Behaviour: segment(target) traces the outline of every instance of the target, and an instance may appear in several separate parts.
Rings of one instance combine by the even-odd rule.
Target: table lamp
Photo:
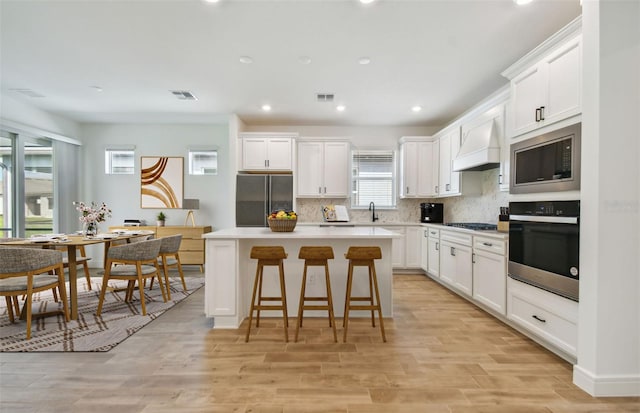
[[[185,222],[185,226],[187,226],[187,223],[189,219],[190,216],[191,218],[192,226],[196,227],[195,226],[195,222],[193,209],[194,210],[198,210],[199,208],[199,199],[183,199],[182,208],[183,209],[187,209],[189,210],[186,217]]]

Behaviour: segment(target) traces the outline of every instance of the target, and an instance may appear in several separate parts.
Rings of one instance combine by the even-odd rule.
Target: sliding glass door
[[[54,226],[53,220],[54,214],[54,192],[53,169],[53,149],[50,140],[38,139],[25,139],[24,146],[24,198],[25,236],[41,233],[52,233]]]

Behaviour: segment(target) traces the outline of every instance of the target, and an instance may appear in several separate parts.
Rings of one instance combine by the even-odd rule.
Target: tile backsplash
[[[463,196],[427,199],[398,199],[397,210],[375,209],[379,219],[377,223],[420,223],[420,202],[438,202],[444,204],[444,216],[445,222],[480,222],[497,224],[500,206],[508,206],[508,192],[499,191],[498,184],[498,168],[480,172],[462,172],[482,174],[482,191],[480,195],[472,196]],[[347,206],[351,222],[362,223],[371,222],[371,212],[366,209],[350,209],[349,199],[310,199],[298,198],[296,209],[300,222],[322,222],[322,206],[328,204],[343,205]]]

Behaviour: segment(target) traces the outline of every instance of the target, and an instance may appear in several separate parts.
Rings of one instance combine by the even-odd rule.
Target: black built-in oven
[[[509,254],[508,273],[511,278],[533,285],[556,294],[578,301],[579,295],[579,217],[580,201],[546,201],[542,202],[512,202],[508,205],[510,209],[509,236]]]

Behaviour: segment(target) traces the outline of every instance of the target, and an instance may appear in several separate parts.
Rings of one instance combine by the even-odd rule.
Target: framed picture
[[[141,159],[141,208],[153,208],[176,209],[182,208],[184,175],[184,157],[149,157],[143,156]]]

